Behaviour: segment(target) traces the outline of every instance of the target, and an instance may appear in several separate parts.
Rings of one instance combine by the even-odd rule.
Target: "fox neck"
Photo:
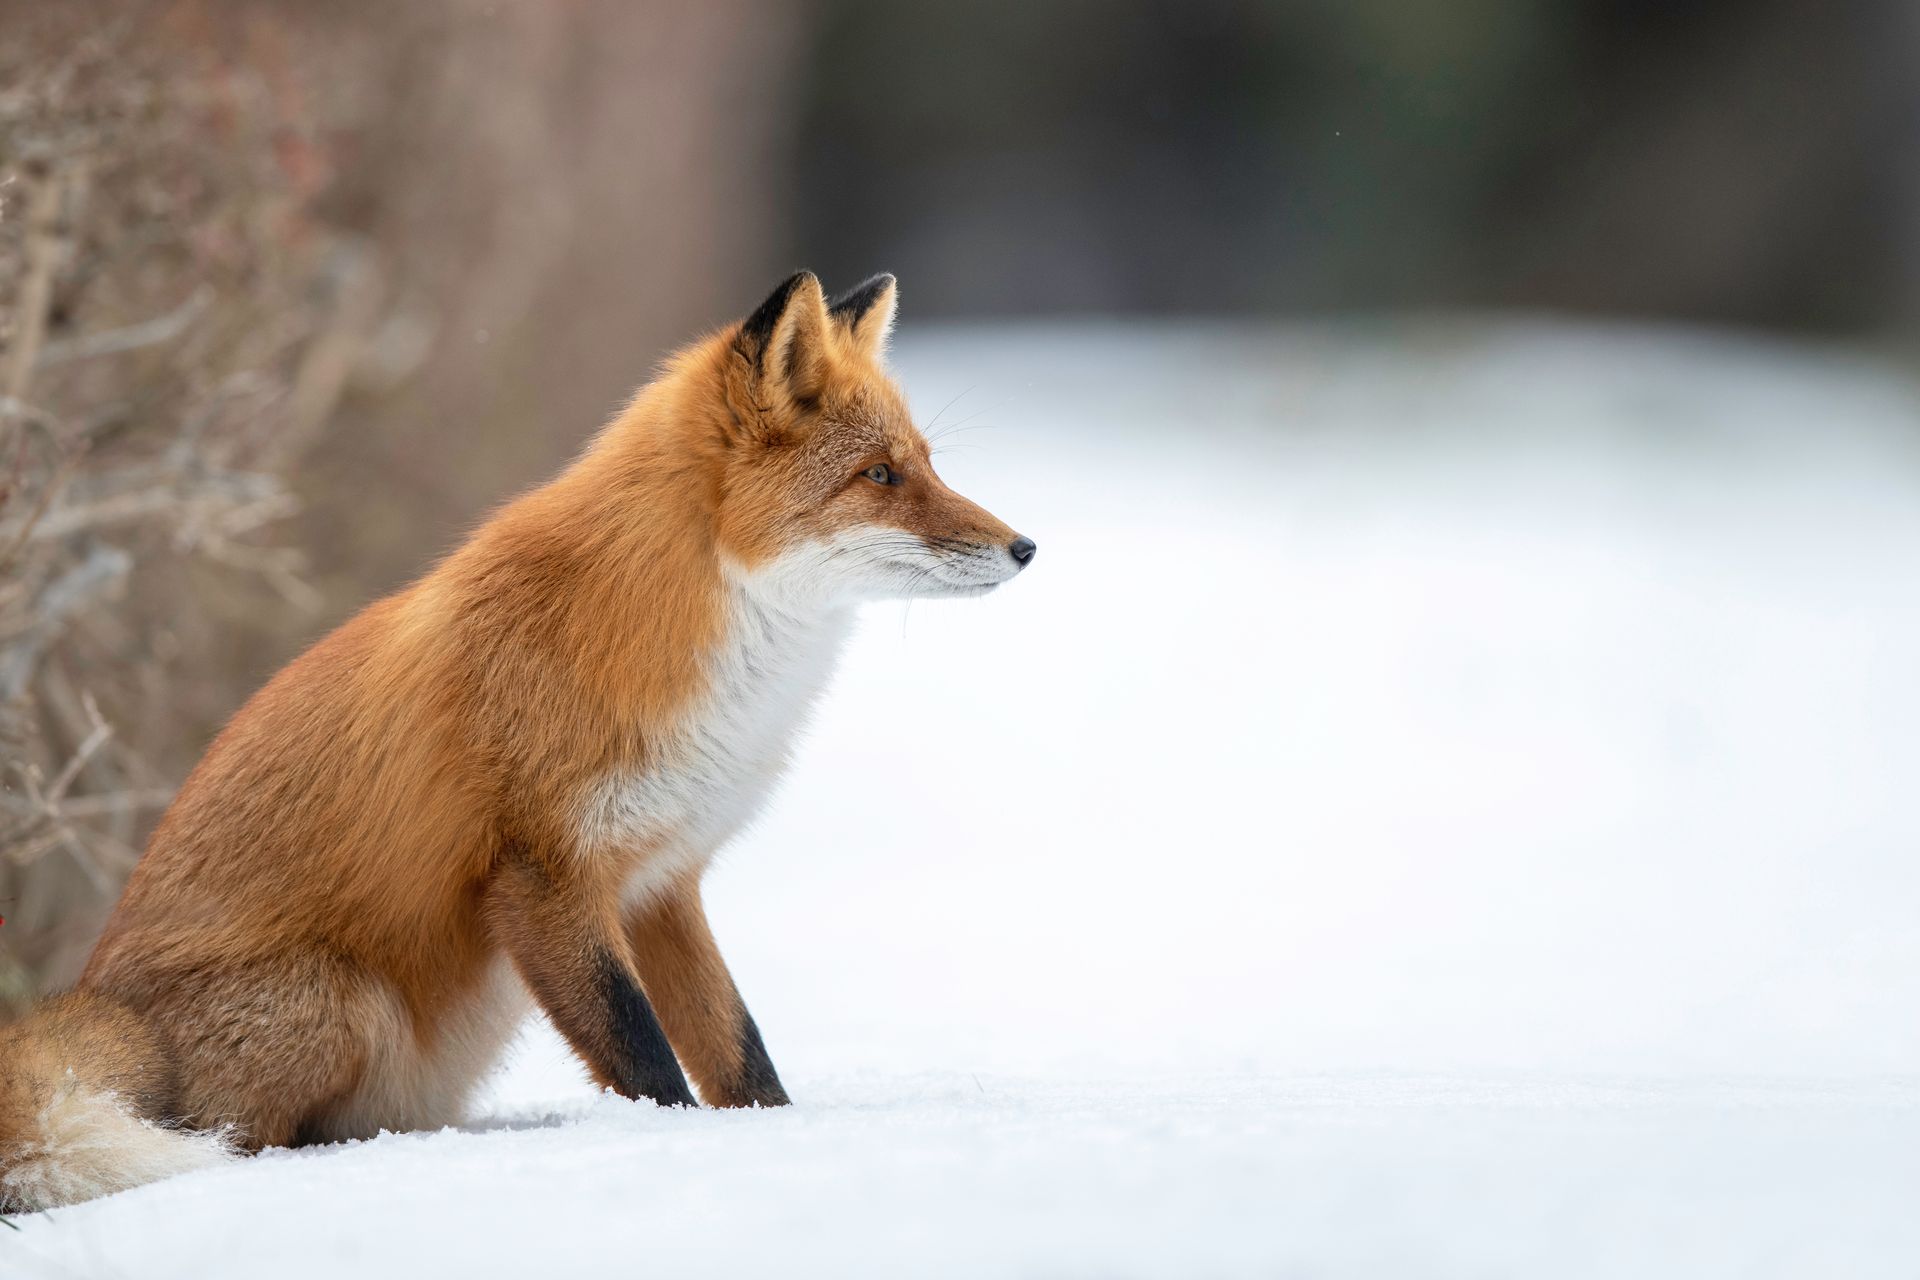
[[[562,558],[579,568],[565,585],[566,648],[582,682],[604,691],[616,716],[645,730],[670,731],[690,717],[708,713],[716,699],[761,698],[784,709],[796,696],[808,702],[831,668],[832,655],[849,626],[852,604],[823,577],[817,552],[802,548],[746,565],[722,550],[717,535],[718,485],[697,433],[658,422],[660,406],[639,401],[594,449],[547,490],[535,495],[530,512],[536,540],[562,549]]]
[[[850,619],[850,610],[795,591],[783,573],[749,569],[721,560],[718,616],[712,641],[697,657],[698,683],[671,716],[655,725],[641,757],[606,771],[588,789],[578,810],[577,845],[590,856],[628,857],[622,897],[630,906],[703,867],[710,857],[756,815],[786,764],[792,743],[832,670]]]

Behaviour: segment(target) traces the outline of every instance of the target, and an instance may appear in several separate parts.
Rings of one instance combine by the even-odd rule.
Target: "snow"
[[[897,360],[921,415],[961,423],[942,473],[1040,543],[1034,570],[992,598],[875,609],[863,622],[780,799],[709,880],[714,926],[798,1106],[777,1113],[668,1112],[593,1094],[547,1028],[531,1025],[469,1128],[267,1156],[28,1220],[0,1241],[6,1276],[661,1275],[1243,1276],[1898,1275],[1920,1254],[1920,869],[1920,663],[1920,388],[1897,371],[1845,353],[1684,331],[1432,320],[1278,328],[1214,325],[907,330]]]
[[[64,1263],[7,1274],[197,1277],[729,1275],[1387,1276],[1892,1275],[1920,1249],[1910,1184],[1885,1178],[1920,1140],[1910,1096],[1891,1089],[1345,1076],[1288,1078],[1218,1074],[1117,1084],[878,1074],[807,1078],[804,1104],[783,1113],[664,1113],[611,1099],[567,1105],[557,1121],[532,1113],[482,1128],[283,1153],[64,1211],[7,1252],[33,1250]]]

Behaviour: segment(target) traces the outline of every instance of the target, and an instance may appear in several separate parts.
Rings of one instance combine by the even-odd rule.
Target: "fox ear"
[[[855,348],[874,359],[883,354],[894,321],[898,294],[896,278],[890,274],[883,273],[874,276],[833,300],[829,305],[831,317],[850,338]]]
[[[783,402],[793,407],[805,407],[820,395],[826,380],[826,346],[829,321],[823,291],[816,276],[803,270],[783,281],[741,325],[734,346],[748,367],[748,380],[762,410]]]

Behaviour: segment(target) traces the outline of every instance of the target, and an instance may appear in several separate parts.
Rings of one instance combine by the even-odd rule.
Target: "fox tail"
[[[177,1073],[170,1045],[145,1016],[96,992],[74,992],[51,999],[0,1033],[0,1212],[31,1212],[70,1204],[232,1159],[239,1153],[227,1130],[193,1131],[169,1122],[165,1109],[175,1091]]]

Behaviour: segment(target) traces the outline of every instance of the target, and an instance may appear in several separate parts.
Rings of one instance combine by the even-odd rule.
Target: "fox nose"
[[[1037,549],[1035,542],[1030,538],[1023,536],[1019,536],[1009,545],[1008,549],[1013,558],[1023,567],[1031,561]]]

